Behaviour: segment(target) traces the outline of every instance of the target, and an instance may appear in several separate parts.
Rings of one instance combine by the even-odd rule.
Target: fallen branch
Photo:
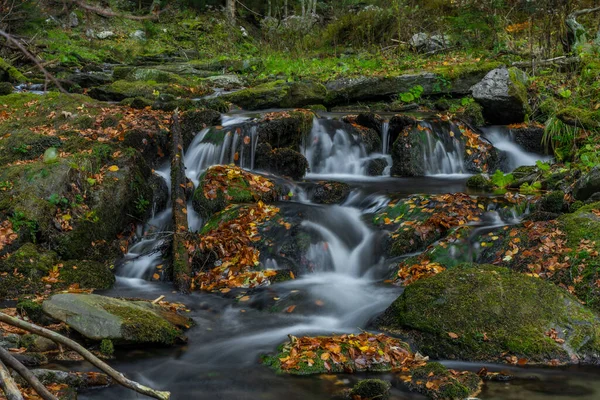
[[[93,365],[105,373],[121,385],[144,395],[161,400],[166,400],[170,399],[170,392],[162,391],[158,391],[140,384],[140,383],[130,380],[120,373],[99,359],[86,349],[74,341],[54,332],[0,312],[0,322],[8,324],[50,339],[75,351],[88,361]]]
[[[540,66],[547,66],[552,65],[563,66],[567,66],[575,64],[579,64],[582,60],[578,57],[570,57],[562,56],[558,57],[544,60],[535,61],[513,62],[511,65],[515,67],[522,68],[527,68],[532,67],[532,64],[537,67]]]
[[[0,363],[0,387],[6,396],[7,400],[24,400],[24,399],[16,384],[7,368],[1,360]]]
[[[56,86],[62,93],[67,93],[66,91],[54,76],[47,71],[36,57],[28,51],[25,47],[9,34],[2,30],[0,30],[0,36],[4,37],[9,43],[13,43],[25,56],[35,63],[42,72],[46,78],[48,80],[52,81]]]
[[[9,351],[1,347],[0,348],[0,360],[7,366],[11,368],[18,373],[41,398],[45,400],[58,400],[58,398],[51,393],[38,379],[35,375],[15,358],[11,355]]]
[[[160,13],[166,11],[164,10],[154,13],[150,15],[142,16],[138,16],[121,13],[119,13],[107,8],[102,8],[93,6],[84,2],[76,0],[70,0],[79,7],[83,9],[105,17],[117,17],[132,20],[142,21],[143,20],[158,20]]]

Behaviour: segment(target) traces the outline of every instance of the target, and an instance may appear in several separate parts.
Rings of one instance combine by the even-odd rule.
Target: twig
[[[24,400],[24,399],[9,371],[2,361],[0,361],[0,387],[6,396],[7,400]]]
[[[160,296],[156,299],[152,301],[152,304],[156,304],[165,298],[165,295],[162,295]]]
[[[170,399],[170,392],[162,391],[158,391],[140,384],[140,383],[130,380],[120,373],[99,359],[86,349],[74,341],[54,332],[0,312],[0,321],[50,339],[75,351],[92,364],[123,386],[145,395],[151,397],[161,400],[166,400]]]
[[[0,29],[0,36],[4,37],[8,42],[12,42],[21,52],[35,63],[45,76],[47,80],[51,80],[62,93],[67,93],[66,91],[54,76],[47,71],[36,58],[36,57],[29,52],[26,48],[9,34],[4,31]]]
[[[0,348],[0,360],[19,374],[40,397],[45,400],[58,400],[58,398],[49,391],[38,379],[35,375],[15,358],[11,355],[9,351],[1,347]]]

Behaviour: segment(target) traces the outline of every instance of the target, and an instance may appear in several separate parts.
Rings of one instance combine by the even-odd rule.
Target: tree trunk
[[[172,268],[174,285],[177,290],[183,293],[189,293],[191,290],[191,267],[189,261],[189,255],[185,243],[185,237],[188,232],[187,209],[187,181],[183,159],[183,142],[177,110],[174,114],[171,129],[172,142],[171,149],[171,189],[174,230],[172,245],[173,264]]]
[[[312,0],[312,15],[315,16],[316,16],[316,10],[317,4],[317,0]]]
[[[235,23],[236,17],[236,0],[227,0],[226,3],[226,9],[227,17],[230,22],[231,23]]]
[[[305,4],[305,0],[300,0],[301,2],[302,13],[302,17],[305,17],[306,13]]]
[[[573,51],[577,47],[583,44],[587,41],[585,27],[578,22],[577,19],[579,16],[600,11],[600,7],[596,7],[596,8],[577,10],[568,15],[565,20],[565,24],[567,28],[567,42],[569,51]]]
[[[288,0],[284,0],[284,18],[287,18],[288,16]]]
[[[272,16],[272,1],[270,0],[268,0],[268,6],[267,15],[270,19]]]

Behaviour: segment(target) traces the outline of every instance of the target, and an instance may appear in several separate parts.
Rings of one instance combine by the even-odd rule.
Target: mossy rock
[[[347,183],[331,181],[324,181],[322,182],[318,182],[312,193],[312,201],[318,204],[340,204],[347,198],[350,192],[350,187]]]
[[[0,96],[3,96],[11,94],[14,90],[14,88],[12,84],[8,82],[0,82]]]
[[[80,288],[104,290],[109,289],[115,284],[115,277],[111,269],[104,264],[98,262],[81,260],[82,261],[72,260],[63,263],[63,267],[59,269],[59,286],[68,287],[74,284],[78,284]]]
[[[13,66],[1,58],[0,59],[0,82],[24,83],[27,82],[27,78],[19,71]]]
[[[388,400],[390,396],[390,391],[391,385],[389,382],[378,379],[366,379],[362,380],[355,385],[350,392],[350,397],[353,398],[357,395],[360,399],[369,400]]]
[[[322,85],[311,81],[288,83],[284,81],[274,81],[221,96],[226,100],[248,110],[256,110],[272,108],[286,108],[303,107],[312,104],[323,103],[326,95],[326,88]]]
[[[61,139],[57,137],[44,135],[33,133],[28,130],[15,130],[0,143],[0,165],[21,161],[35,159],[41,156],[47,149],[52,147],[57,148],[61,147],[63,143]]]
[[[221,118],[220,112],[209,109],[207,110],[194,110],[185,112],[181,116],[181,129],[185,149],[191,143],[196,134],[205,128],[212,126],[219,125]]]
[[[482,385],[482,381],[475,373],[464,371],[465,372],[450,371],[443,365],[437,362],[431,362],[423,366],[413,370],[410,382],[408,384],[410,389],[423,394],[431,399],[440,400],[462,400],[476,396],[480,391]]]
[[[136,81],[132,82],[120,80],[107,85],[94,88],[89,91],[89,96],[95,99],[103,101],[121,101],[130,98],[143,98],[153,100],[157,98],[157,93],[175,96],[176,97],[191,98],[200,96],[207,92],[207,88],[200,84],[196,85],[182,86],[178,84],[164,83],[160,83],[153,81]]]
[[[555,191],[549,193],[542,198],[539,204],[539,210],[544,212],[548,212],[558,214],[562,213],[568,210],[568,203],[565,202],[564,197],[564,192]]]
[[[215,166],[210,168],[201,175],[198,187],[195,191],[193,197],[193,206],[202,218],[208,219],[214,214],[224,209],[231,204],[254,203],[259,201],[270,202],[275,200],[278,195],[273,183],[267,179],[244,171],[236,167]],[[258,189],[255,185],[255,180],[264,182],[265,191]]]
[[[32,280],[38,280],[47,275],[52,268],[58,261],[58,255],[52,251],[42,250],[32,243],[27,243],[11,254],[4,260],[0,259],[0,271],[8,272],[16,270],[26,278]]]
[[[42,303],[44,312],[53,318],[66,323],[71,328],[91,340],[100,341],[108,339],[117,344],[153,344],[172,345],[183,336],[180,328],[191,327],[191,320],[180,316],[159,306],[142,301],[130,301],[89,294],[57,294]],[[165,313],[174,314],[168,319],[164,317]]]
[[[489,190],[493,189],[493,185],[490,179],[480,174],[472,176],[468,179],[466,183],[466,187],[469,188],[474,189]]]
[[[487,265],[465,265],[452,268],[432,277],[418,281],[408,286],[403,293],[380,317],[376,325],[383,330],[406,335],[413,340],[420,351],[434,358],[488,361],[505,361],[514,357],[530,363],[547,363],[554,359],[564,363],[583,362],[597,362],[600,349],[600,324],[597,316],[585,308],[570,294],[548,282],[511,271],[506,268]],[[554,340],[551,332],[557,332]]]
[[[117,67],[116,67],[113,72],[113,76],[115,80],[121,80],[133,82],[141,81],[145,82],[149,81],[153,81],[157,83],[168,83],[185,84],[186,82],[184,79],[175,73],[158,69],[148,68]]]

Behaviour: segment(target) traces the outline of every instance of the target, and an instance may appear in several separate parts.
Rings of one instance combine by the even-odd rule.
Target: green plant
[[[569,99],[572,95],[572,94],[571,90],[567,89],[563,89],[558,92],[559,96],[560,96],[565,99]]]
[[[575,139],[579,133],[580,129],[576,126],[567,125],[556,116],[551,116],[547,121],[544,128],[544,133],[542,139],[542,144],[548,152],[550,148],[554,149],[555,156],[560,160],[564,160],[572,148],[574,147]]]
[[[141,194],[135,202],[135,207],[136,211],[140,214],[142,214],[147,210],[150,205],[150,201],[145,199]]]
[[[496,170],[496,172],[492,175],[491,180],[494,185],[495,186],[499,188],[505,188],[509,186],[513,181],[514,183],[514,175],[511,173],[505,174],[501,171],[500,170]]]
[[[12,182],[10,181],[0,181],[0,191],[2,191],[11,190],[13,187],[14,186]]]
[[[398,99],[405,103],[410,103],[420,98],[424,90],[424,89],[421,85],[417,85],[413,87],[407,92],[400,93]]]
[[[84,220],[87,221],[94,223],[96,223],[100,221],[100,219],[97,214],[96,211],[92,210],[85,213],[85,214],[83,217]]]
[[[113,342],[109,339],[103,339],[100,344],[100,349],[99,349],[101,354],[108,357],[112,357],[114,354],[114,346]]]
[[[13,147],[13,150],[15,153],[26,154],[30,151],[29,150],[30,146],[29,146],[25,144],[22,144],[17,147]]]
[[[19,231],[24,228],[28,231],[33,242],[35,243],[36,241],[37,223],[28,219],[24,213],[19,211],[14,211],[12,216],[8,219],[12,223],[14,231]]]
[[[66,208],[69,207],[70,202],[67,198],[59,196],[58,194],[54,193],[48,199],[49,202],[54,205],[58,207]]]
[[[540,191],[541,190],[542,186],[541,182],[537,181],[535,182],[534,182],[530,185],[529,183],[525,183],[520,186],[519,191],[523,194],[534,194]]]

